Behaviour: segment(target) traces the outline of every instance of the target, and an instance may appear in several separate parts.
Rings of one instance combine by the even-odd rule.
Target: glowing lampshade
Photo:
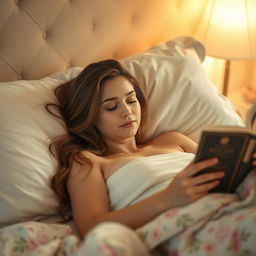
[[[218,57],[228,59],[256,59],[256,0],[207,0],[207,3],[204,15],[195,32],[195,36],[201,40],[205,44],[207,56]]]

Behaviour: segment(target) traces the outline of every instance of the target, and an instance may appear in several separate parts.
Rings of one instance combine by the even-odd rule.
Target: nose
[[[122,117],[127,117],[131,115],[132,113],[131,109],[128,104],[126,104],[124,103],[122,107],[121,113]]]

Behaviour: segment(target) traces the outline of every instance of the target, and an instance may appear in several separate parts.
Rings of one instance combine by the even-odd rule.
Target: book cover
[[[202,133],[197,152],[195,160],[196,161],[204,160],[209,158],[216,157],[219,159],[219,163],[215,167],[208,168],[199,173],[205,172],[209,172],[224,171],[225,175],[220,181],[219,185],[209,192],[220,192],[233,193],[251,169],[251,160],[252,154],[255,149],[255,135],[248,129],[242,127],[226,126],[212,126],[204,129]]]

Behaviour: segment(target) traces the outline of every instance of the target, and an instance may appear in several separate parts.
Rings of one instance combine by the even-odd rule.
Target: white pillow
[[[0,142],[1,146],[0,157],[0,227],[9,224],[26,220],[36,220],[46,216],[57,214],[58,201],[49,186],[49,182],[56,170],[56,163],[48,151],[49,138],[66,132],[60,120],[51,116],[44,108],[44,103],[54,101],[53,88],[62,83],[78,75],[82,68],[70,68],[65,72],[60,72],[40,80],[7,82],[0,84],[0,114],[1,118],[0,129]],[[190,37],[182,37],[153,48],[140,54],[133,56],[122,61],[125,67],[140,80],[149,96],[149,110],[152,121],[147,133],[148,138],[168,130],[172,129],[181,131],[197,141],[202,127],[208,124],[244,125],[231,104],[226,98],[218,94],[215,86],[210,83],[200,63],[204,57],[204,47],[197,41]]]
[[[1,118],[0,127],[0,145],[1,143],[0,159],[0,227],[15,222],[29,220],[33,217],[37,219],[46,215],[56,214],[57,202],[55,197],[49,186],[49,182],[51,177],[55,171],[55,161],[50,154],[48,149],[49,141],[49,137],[58,135],[65,132],[59,120],[57,120],[46,111],[43,104],[55,100],[52,89],[62,81],[50,78],[43,78],[45,79],[30,81],[19,81],[0,83],[0,114]]]

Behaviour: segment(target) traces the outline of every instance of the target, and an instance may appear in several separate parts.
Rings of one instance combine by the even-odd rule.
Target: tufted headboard
[[[93,61],[108,58],[119,59],[141,51],[178,36],[192,33],[199,19],[205,4],[205,0],[109,0],[0,0],[0,81],[9,81],[23,79],[37,79],[55,72],[63,70],[73,66],[84,66]]]

